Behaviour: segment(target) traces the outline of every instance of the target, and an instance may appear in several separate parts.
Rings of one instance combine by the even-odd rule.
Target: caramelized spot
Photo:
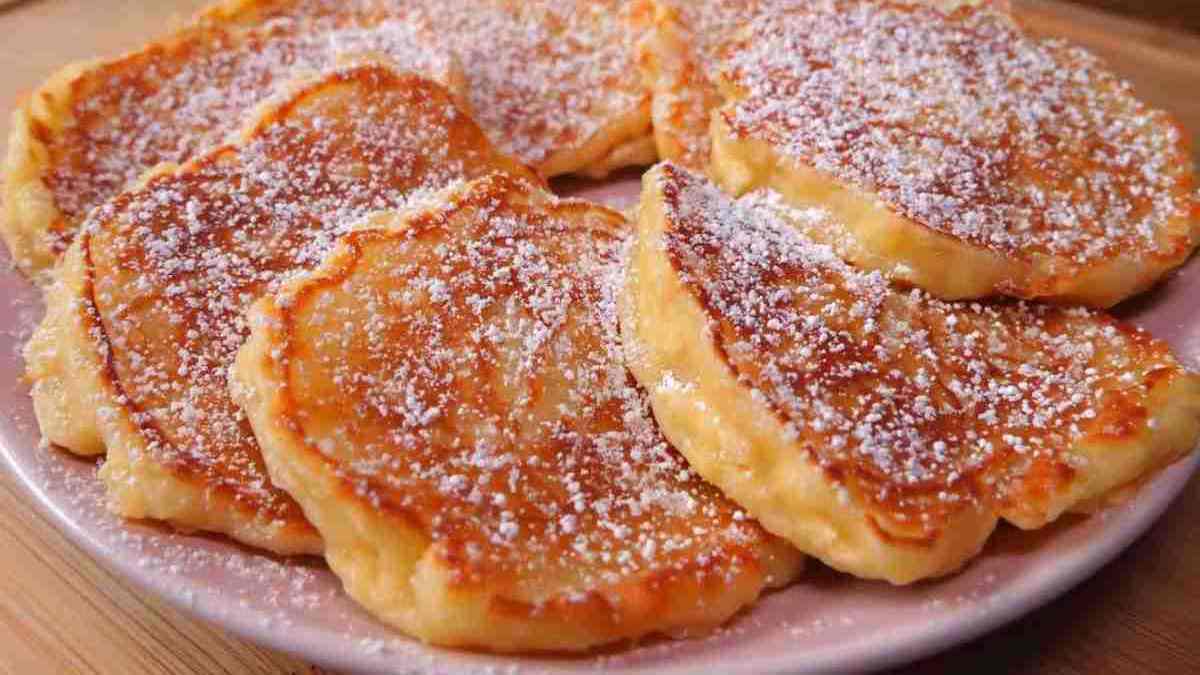
[[[384,4],[370,0],[320,0],[270,4],[241,15],[212,10],[206,23],[88,72],[73,83],[72,124],[46,139],[52,167],[43,177],[65,219],[64,242],[92,209],[118,193],[161,162],[181,163],[220,143],[241,127],[245,114],[296,77],[323,73],[349,56],[382,57],[389,63],[442,81],[456,62],[463,67],[471,111],[497,147],[529,164],[539,164],[558,151],[579,148],[623,116],[634,114],[648,103],[635,64],[620,0],[454,3],[429,0]]]
[[[1140,402],[1165,373],[1182,373],[1164,346],[1093,311],[1017,303],[945,303],[923,293],[895,289],[878,273],[863,273],[842,262],[829,247],[810,242],[791,223],[803,217],[819,227],[824,211],[787,209],[773,193],[754,193],[735,201],[704,180],[666,164],[660,178],[668,227],[664,242],[672,265],[706,311],[715,343],[732,373],[775,413],[803,451],[855,500],[865,504],[884,530],[937,534],[954,514],[970,505],[990,510],[1011,503],[1037,512],[1049,497],[1068,487],[1076,476],[1074,448],[1082,441],[1145,431],[1148,421]]]
[[[624,366],[615,300],[621,286],[626,223],[617,213],[580,202],[561,200],[518,180],[494,174],[450,196],[447,203],[409,217],[400,230],[352,232],[329,268],[279,303],[277,367],[285,375],[284,410],[313,453],[341,478],[345,493],[426,533],[459,586],[489,585],[517,603],[499,604],[496,611],[521,613],[545,608],[545,602],[608,603],[625,608],[666,599],[645,589],[673,575],[691,575],[704,587],[762,573],[760,555],[768,536],[716,490],[698,477],[658,430],[644,394]]]
[[[88,71],[72,83],[71,123],[59,132],[38,135],[50,153],[50,169],[43,177],[67,223],[78,224],[95,207],[137,180],[147,170],[163,162],[181,163],[220,143],[241,127],[248,112],[296,78],[331,69],[340,58],[369,54],[438,79],[445,79],[451,67],[450,56],[434,47],[429,35],[410,25],[388,21],[365,28],[350,27],[315,34],[296,24],[278,23],[252,30],[208,26],[191,29],[143,50]],[[61,238],[70,241],[70,230]]]
[[[929,549],[933,547],[942,533],[939,531],[929,531],[923,535],[911,536],[900,535],[882,526],[879,519],[874,515],[868,514],[866,519],[873,532],[882,540],[892,545],[922,549]]]
[[[131,412],[152,459],[183,479],[232,495],[248,509],[283,520],[303,521],[297,505],[270,483],[248,423],[227,392],[226,373],[247,333],[242,310],[294,270],[315,266],[337,234],[370,211],[397,207],[456,181],[513,164],[492,151],[479,128],[457,110],[444,88],[415,76],[399,76],[376,66],[337,72],[297,93],[295,100],[270,116],[243,145],[221,148],[94,211],[84,234],[91,284],[86,309],[94,318],[92,336],[108,358],[119,402]]]

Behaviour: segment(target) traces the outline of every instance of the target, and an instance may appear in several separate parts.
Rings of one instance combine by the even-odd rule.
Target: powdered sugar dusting
[[[248,331],[241,315],[247,305],[292,272],[316,265],[339,231],[372,210],[401,207],[457,180],[493,170],[497,160],[479,129],[456,109],[445,90],[414,76],[398,76],[378,66],[336,72],[299,94],[242,146],[222,149],[95,210],[85,229],[87,250],[93,267],[94,339],[111,352],[113,374],[153,459],[178,475],[229,495],[261,517],[304,522],[295,504],[269,481],[248,424],[227,393],[225,374]]]
[[[613,122],[635,114],[649,102],[636,66],[634,44],[638,37],[631,27],[627,0],[483,0],[476,2],[357,0],[303,0],[262,9],[245,18],[255,21],[315,21],[323,27],[370,23],[384,19],[400,20],[428,31],[458,58],[465,71],[472,110],[497,146],[532,165],[538,165],[558,151],[578,149]]]
[[[1024,35],[1010,20],[990,11],[962,9],[950,14],[917,3],[817,0],[795,10],[757,17],[744,37],[730,43],[724,75],[746,95],[722,114],[737,136],[762,138],[791,159],[877,195],[892,208],[915,221],[975,245],[1027,259],[1051,254],[1076,265],[1115,255],[1145,255],[1171,250],[1179,244],[1163,229],[1168,220],[1189,218],[1195,199],[1191,168],[1178,129],[1165,113],[1149,109],[1090,53],[1058,40],[1039,40]]]
[[[591,592],[666,570],[735,577],[749,571],[767,537],[752,520],[735,517],[735,507],[693,473],[660,433],[643,392],[624,366],[615,299],[623,281],[624,220],[612,212],[542,194],[538,188],[495,177],[471,186],[393,235],[364,231],[351,236],[357,260],[333,282],[314,281],[298,294],[300,305],[285,297],[285,333],[292,337],[275,351],[290,376],[288,391],[296,406],[295,420],[315,450],[335,461],[340,476],[374,507],[402,513],[428,531],[440,555],[463,580],[493,583],[512,576],[521,597],[534,601],[592,602]],[[336,401],[323,392],[339,391]]]
[[[648,100],[636,68],[625,0],[528,0],[520,3],[490,2],[467,4],[437,3],[429,20],[441,33],[452,38],[453,49],[463,63],[468,79],[470,107],[497,146],[533,165],[539,165],[558,151],[578,149],[620,118],[635,117]]]
[[[317,1],[286,3],[244,28],[227,23],[204,25],[90,73],[77,86],[83,94],[73,105],[74,125],[49,137],[53,168],[44,177],[66,219],[53,244],[62,251],[74,236],[74,228],[90,211],[160,162],[182,162],[217,143],[242,125],[244,114],[294,76],[319,73],[354,55],[380,58],[396,67],[443,79],[461,62],[471,110],[496,146],[535,166],[561,150],[578,149],[613,122],[636,115],[647,99],[635,68],[631,34],[622,1],[442,3],[429,0],[382,4],[369,0]]]
[[[1146,392],[1151,384],[1183,373],[1165,346],[1094,311],[1015,303],[944,303],[917,291],[896,290],[878,273],[863,273],[842,262],[830,248],[808,241],[766,194],[753,194],[735,201],[709,183],[667,164],[662,177],[669,227],[665,244],[674,265],[708,310],[716,340],[738,377],[788,425],[798,445],[854,498],[873,503],[897,522],[935,532],[944,518],[967,505],[1038,512],[1049,491],[1086,468],[1072,450],[1085,438],[1127,438],[1146,424]],[[822,218],[816,209],[804,217]]]
[[[680,148],[673,160],[695,168],[706,168],[711,154],[709,127],[712,110],[721,104],[717,81],[720,70],[720,47],[765,4],[773,8],[797,0],[651,0],[659,26],[644,47],[648,51],[654,79],[654,116],[657,134],[670,133]]]
[[[222,141],[245,125],[247,113],[296,78],[320,73],[357,56],[383,60],[399,68],[410,69],[444,81],[453,67],[452,57],[415,26],[395,21],[384,21],[367,28],[352,27],[315,33],[295,24],[277,23],[256,29],[197,28],[85,74],[74,86],[80,94],[72,109],[73,123],[48,139],[53,167],[44,177],[68,223],[78,223],[94,208],[161,162],[181,163]],[[58,244],[65,249],[74,231],[63,231]]]

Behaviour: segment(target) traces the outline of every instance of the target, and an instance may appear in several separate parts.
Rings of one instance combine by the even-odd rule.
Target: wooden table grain
[[[137,590],[84,555],[29,504],[30,499],[6,472],[0,472],[0,674],[80,673],[117,674],[312,674],[318,671],[291,658],[246,643],[213,626],[194,620]],[[1200,528],[1200,481],[1193,481],[1163,518],[1116,561],[1063,598],[1008,627],[951,651],[901,670],[905,673],[1017,672],[1052,675],[1122,673],[1200,673],[1200,574]],[[6,119],[16,97],[66,61],[135,48],[141,40],[188,16],[204,0],[38,0],[0,9],[0,119]],[[1100,52],[1151,101],[1174,112],[1193,134],[1200,129],[1200,38],[1161,24],[1143,23],[1049,0],[1016,0],[1021,13],[1036,30],[1069,37]]]

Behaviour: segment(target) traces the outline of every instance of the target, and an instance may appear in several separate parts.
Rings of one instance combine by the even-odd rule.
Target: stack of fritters
[[[723,622],[768,589],[794,580],[806,553],[853,575],[904,583],[950,573],[979,553],[1000,519],[1031,529],[1121,497],[1194,447],[1200,432],[1200,382],[1159,341],[1096,310],[1144,290],[1192,254],[1200,212],[1184,134],[1080,48],[1028,36],[1000,2],[850,0],[473,2],[410,0],[230,0],[205,9],[190,27],[122,58],[67,68],[17,110],[5,178],[5,237],[19,267],[47,284],[47,314],[26,350],[37,418],[48,441],[83,455],[107,455],[101,472],[115,513],[212,531],[282,554],[323,554],[350,594],[384,621],[431,643],[502,650],[576,650],[653,633],[691,634]],[[553,197],[544,179],[563,173],[597,174],[667,158],[646,175],[636,224],[601,206]]]

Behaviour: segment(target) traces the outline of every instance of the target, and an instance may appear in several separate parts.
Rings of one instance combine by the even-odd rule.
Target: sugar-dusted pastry
[[[1165,344],[1100,312],[1010,301],[949,303],[845,264],[831,247],[816,243],[793,223],[804,220],[813,229],[839,226],[833,209],[793,209],[774,193],[758,191],[734,200],[706,179],[666,163],[647,174],[623,311],[630,367],[648,392],[662,430],[702,477],[713,482],[771,531],[839,570],[902,584],[955,571],[979,552],[1000,518],[1023,528],[1039,528],[1069,511],[1087,510],[1194,449],[1200,432],[1200,378],[1181,367]]]
[[[634,0],[636,21],[650,28],[639,34],[639,61],[652,95],[652,115],[655,142],[659,157],[697,171],[707,171],[711,160],[711,116],[724,102],[720,92],[721,62],[728,56],[724,48],[753,19],[764,13],[786,12],[809,0]],[[1007,0],[923,0],[940,7],[953,8],[964,5],[983,6],[1004,16],[1008,11]]]
[[[178,167],[163,167],[143,183],[94,211],[58,269],[49,293],[48,313],[25,351],[36,413],[45,438],[80,454],[108,453],[101,472],[113,511],[128,517],[162,519],[183,528],[219,531],[249,544],[284,553],[321,552],[320,540],[295,503],[269,480],[248,423],[228,395],[225,376],[247,332],[242,311],[285,276],[318,263],[341,229],[371,210],[402,207],[455,181],[503,169],[535,179],[527,169],[494,150],[476,124],[457,108],[449,92],[432,81],[372,64],[336,71],[299,87],[289,97],[260,112],[235,144],[223,146]]]
[[[448,3],[441,0],[227,0],[207,10],[203,20],[222,23],[257,24],[268,22],[315,21],[319,29],[330,29],[352,22],[368,24],[382,20],[402,21],[434,33],[439,45],[451,51],[462,64],[466,75],[469,106],[495,145],[549,176],[567,173],[603,174],[614,169],[653,162],[649,95],[638,72],[636,47],[647,26],[635,16],[635,4],[624,0],[468,0]]]
[[[90,211],[134,183],[146,171],[163,162],[182,163],[235,135],[253,109],[298,77],[313,75],[355,60],[379,61],[435,79],[460,93],[465,85],[454,57],[419,27],[396,21],[379,21],[367,27],[352,26],[318,32],[301,23],[278,22],[250,28],[214,24],[191,27],[116,59],[77,64],[64,68],[22,102],[14,114],[4,178],[4,211],[0,230],[18,267],[32,276],[49,269],[66,249]]]
[[[700,171],[707,170],[711,157],[710,124],[712,112],[723,102],[718,86],[720,47],[761,10],[772,5],[787,6],[801,0],[635,0],[650,29],[646,31],[640,44],[639,61],[648,85],[652,92],[652,116],[656,148],[661,158]]]
[[[388,623],[431,643],[502,650],[573,650],[652,633],[690,634],[717,625],[757,598],[766,586],[783,584],[797,572],[801,559],[792,547],[769,535],[693,471],[658,431],[644,394],[624,365],[616,310],[629,224],[614,211],[580,201],[557,199],[535,183],[497,173],[447,192],[421,209],[373,216],[360,230],[344,235],[324,263],[253,306],[250,338],[238,357],[230,385],[259,438],[271,477],[298,501],[326,541],[326,558],[352,597]]]
[[[987,9],[960,8],[952,12],[904,0],[816,0],[756,18],[725,46],[722,76],[728,102],[714,122],[714,173],[724,187],[738,193],[771,186],[794,206],[821,205],[836,214],[835,223],[809,233],[861,267],[879,270],[948,299],[1004,295],[1108,306],[1147,288],[1185,260],[1196,246],[1200,207],[1188,141],[1170,115],[1150,108],[1093,55],[1062,40],[1032,38],[1008,17]]]
[[[183,162],[237,130],[242,115],[273,92],[272,85],[306,71],[319,72],[346,58],[363,56],[434,77],[464,91],[464,108],[477,119],[494,145],[548,176],[576,172],[599,176],[623,166],[651,163],[655,158],[650,126],[650,97],[638,72],[635,44],[639,38],[624,0],[521,1],[501,0],[380,2],[376,0],[238,0],[210,6],[192,26],[118,59],[71,66],[58,73],[26,100],[14,116],[4,189],[6,217],[0,230],[19,265],[31,274],[48,268],[59,258],[90,209],[118,193],[157,162]]]

